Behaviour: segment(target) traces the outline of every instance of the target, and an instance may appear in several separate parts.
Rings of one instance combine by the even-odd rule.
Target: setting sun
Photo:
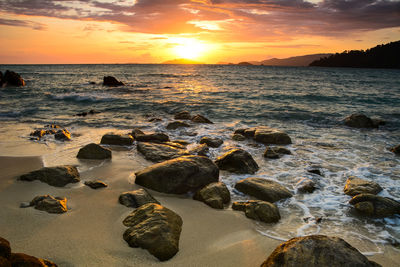
[[[178,45],[173,48],[173,51],[175,55],[181,58],[188,59],[196,59],[200,57],[206,52],[207,48],[206,44],[194,39],[183,39],[185,40],[180,40]]]

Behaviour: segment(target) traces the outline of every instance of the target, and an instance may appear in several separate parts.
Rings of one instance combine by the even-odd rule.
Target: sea
[[[160,131],[165,132],[173,139],[187,140],[194,146],[204,136],[217,136],[225,141],[220,148],[210,148],[210,158],[214,159],[237,146],[249,152],[261,168],[255,175],[242,175],[220,172],[220,180],[226,183],[231,192],[233,201],[250,199],[234,189],[235,182],[248,177],[260,177],[277,181],[295,193],[293,197],[277,202],[282,218],[277,224],[254,223],[254,229],[263,235],[284,241],[292,237],[313,234],[323,234],[341,237],[355,246],[366,255],[382,253],[385,246],[391,246],[400,252],[400,215],[380,219],[363,217],[355,213],[348,201],[352,198],[342,193],[347,177],[354,176],[379,183],[384,189],[379,195],[400,201],[400,157],[390,152],[389,148],[400,143],[400,70],[374,69],[215,65],[100,64],[96,65],[0,65],[0,71],[12,70],[20,74],[26,81],[26,86],[0,88],[0,155],[5,156],[15,155],[22,156],[28,153],[30,144],[41,147],[45,166],[68,163],[80,147],[91,142],[99,142],[102,135],[107,132],[128,133],[134,128],[140,128],[146,132]],[[289,134],[294,144],[286,146],[293,153],[272,161],[263,157],[265,146],[250,140],[239,142],[230,139],[235,129],[264,125],[281,129]],[[58,124],[72,132],[72,142],[62,142],[49,138],[39,141],[30,141],[29,132],[48,124]],[[166,125],[173,120],[173,114],[185,110],[208,117],[215,124],[197,124],[188,129],[166,130]],[[384,120],[387,124],[377,129],[355,129],[344,126],[343,119],[353,113],[362,113],[370,117]],[[302,178],[309,178],[317,184],[317,190],[310,194],[296,194],[296,185]],[[143,159],[134,145],[121,152],[127,159],[143,162],[143,168],[151,164]],[[119,87],[106,87],[102,85],[103,76],[113,76],[126,84]],[[74,115],[94,109],[100,113],[83,117]],[[321,169],[322,176],[307,172],[311,168]],[[85,166],[80,166],[80,171],[85,171]]]

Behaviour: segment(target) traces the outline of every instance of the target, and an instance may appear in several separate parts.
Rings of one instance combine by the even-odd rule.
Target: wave
[[[147,74],[143,74],[139,76],[146,77],[153,77],[170,78],[177,78],[194,77],[200,77],[200,75],[196,74],[177,74],[159,73],[149,73]]]
[[[104,94],[82,93],[68,93],[66,94],[47,94],[47,95],[50,99],[63,101],[82,102],[111,102],[119,99],[108,94]]]

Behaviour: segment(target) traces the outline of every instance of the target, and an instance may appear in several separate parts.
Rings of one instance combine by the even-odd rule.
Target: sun
[[[173,48],[173,53],[180,58],[187,59],[192,59],[190,60],[196,59],[200,57],[205,53],[207,49],[207,45],[195,39],[181,39],[183,40],[179,40],[178,44]]]

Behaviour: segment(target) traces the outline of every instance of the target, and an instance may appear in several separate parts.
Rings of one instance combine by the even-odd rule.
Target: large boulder
[[[10,262],[12,267],[56,267],[58,266],[54,263],[48,260],[39,258],[22,253],[12,253],[10,258]]]
[[[374,182],[365,180],[352,176],[350,176],[347,180],[344,189],[344,193],[350,196],[354,196],[360,194],[371,194],[375,195],[379,193],[379,192],[383,190],[381,186],[378,184]]]
[[[281,217],[280,216],[279,210],[275,204],[269,202],[256,200],[251,200],[246,202],[234,202],[232,205],[232,209],[241,211],[245,212],[246,217],[256,220],[268,223],[274,223],[279,221]]]
[[[80,181],[80,176],[78,171],[76,167],[67,165],[66,166],[48,167],[43,168],[20,176],[19,179],[24,181],[28,181],[39,180],[50,185],[58,187],[62,187],[70,183],[76,183]]]
[[[181,217],[169,209],[154,203],[148,203],[134,210],[123,222],[125,226],[130,227],[123,235],[124,240],[132,247],[140,247],[147,250],[161,261],[165,261],[173,257],[179,251],[179,240],[183,222],[182,221]]]
[[[189,192],[194,192],[203,187],[213,182],[218,182],[219,170],[217,166],[208,158],[200,156],[183,156],[152,165],[143,170],[136,173],[136,178],[135,183],[153,190],[166,193],[175,194],[183,194]]]
[[[246,151],[242,149],[234,149],[227,152],[223,155],[217,158],[215,162],[220,169],[241,174],[253,174],[260,169],[258,165],[250,154]]]
[[[293,267],[297,266],[320,267],[339,267],[348,266],[354,267],[358,266],[373,267],[381,266],[374,262],[370,261],[355,248],[342,239],[337,237],[331,237],[320,235],[311,235],[307,236],[293,238],[281,244],[275,249],[264,263],[262,263],[261,267]]]
[[[396,154],[396,155],[400,155],[400,144],[398,145],[391,148],[390,147],[390,151]]]
[[[193,121],[191,122],[200,123],[212,124],[214,123],[205,117],[199,114],[198,114],[196,115],[190,119]]]
[[[122,82],[117,80],[115,77],[111,76],[104,76],[103,79],[103,85],[106,86],[114,87],[117,86],[122,86],[125,84]]]
[[[136,141],[145,142],[166,142],[170,140],[168,135],[167,135],[163,133],[152,133],[148,134],[136,134],[135,137]]]
[[[190,125],[184,122],[180,121],[172,121],[174,122],[170,122],[166,127],[166,129],[171,130],[175,130],[179,128],[183,128],[190,127]]]
[[[142,188],[136,190],[122,193],[119,197],[119,203],[125,206],[130,207],[137,208],[149,203],[161,204],[153,197],[153,196],[149,194],[147,190],[146,190]]]
[[[112,151],[108,149],[96,144],[92,143],[87,145],[80,149],[77,155],[77,158],[84,159],[97,159],[101,160],[104,159],[108,159],[112,157]]]
[[[372,194],[359,194],[350,199],[349,203],[353,205],[356,210],[365,215],[373,217],[387,217],[392,216],[396,214],[400,214],[400,202],[390,198],[377,196]]]
[[[25,86],[25,82],[21,76],[19,74],[12,71],[6,70],[6,71],[0,82],[2,86]]]
[[[138,142],[137,145],[137,149],[147,160],[155,162],[159,162],[179,157],[180,156],[185,155],[188,153],[183,149],[182,149],[172,146],[165,144],[158,143],[154,143]]]
[[[254,137],[255,141],[265,144],[281,144],[283,145],[292,143],[291,139],[286,132],[284,132],[278,129],[262,126],[264,127],[257,127],[254,133]]]
[[[241,192],[254,197],[261,200],[267,201],[272,203],[286,198],[292,197],[292,193],[286,188],[280,184],[274,181],[267,179],[254,177],[250,177],[239,181],[235,184],[235,189]]]
[[[104,134],[102,138],[100,143],[102,144],[111,145],[130,146],[132,145],[134,140],[132,136],[130,135],[126,135],[108,134]]]
[[[196,193],[193,197],[193,199],[201,201],[213,208],[218,209],[223,209],[225,204],[229,203],[231,198],[230,197],[230,193],[228,189],[225,184],[221,182],[216,182],[218,183],[212,183],[207,185],[198,191]]]
[[[30,206],[34,206],[34,208],[40,210],[45,211],[49,213],[63,213],[67,212],[67,200],[66,198],[54,197],[50,195],[45,195],[41,196],[37,196],[30,202]]]
[[[191,120],[192,116],[191,115],[188,111],[182,111],[180,112],[176,114],[175,113],[174,119],[179,120]]]
[[[375,123],[374,122],[372,119],[363,114],[353,114],[345,118],[344,123],[346,126],[356,128],[378,128],[379,124]]]
[[[205,144],[210,147],[215,148],[217,148],[223,144],[223,140],[217,137],[202,137],[199,143],[201,144]]]

